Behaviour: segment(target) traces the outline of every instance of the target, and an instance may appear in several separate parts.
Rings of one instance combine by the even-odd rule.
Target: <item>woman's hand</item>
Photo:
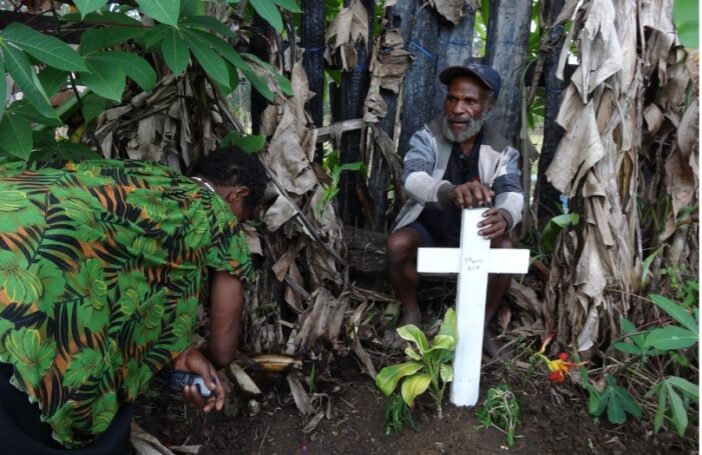
[[[200,396],[197,386],[193,385],[185,386],[183,392],[184,398],[193,406],[201,409],[206,413],[210,413],[213,409],[222,410],[226,394],[221,382],[218,378],[215,367],[210,363],[200,351],[191,347],[184,351],[174,359],[173,364],[175,369],[194,373],[200,375],[209,389],[214,392],[214,396],[207,399]]]

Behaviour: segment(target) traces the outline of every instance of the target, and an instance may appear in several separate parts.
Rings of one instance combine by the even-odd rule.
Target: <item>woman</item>
[[[5,442],[11,439],[8,453],[60,453],[62,448],[80,448],[79,453],[124,453],[128,440],[131,403],[156,372],[167,366],[201,375],[215,396],[205,401],[193,386],[185,387],[184,397],[207,412],[224,407],[224,391],[214,372],[233,360],[237,347],[243,300],[243,284],[253,273],[244,236],[237,222],[249,218],[263,191],[267,177],[258,158],[232,148],[215,151],[196,168],[194,178],[184,177],[163,166],[151,162],[98,160],[80,162],[11,164],[0,167],[0,437]],[[200,294],[210,268],[212,272],[210,346],[204,353],[190,347]]]

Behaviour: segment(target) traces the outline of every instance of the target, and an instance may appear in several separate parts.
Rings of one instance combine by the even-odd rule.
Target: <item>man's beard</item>
[[[461,143],[469,139],[478,134],[484,125],[489,120],[489,110],[481,114],[478,118],[473,119],[469,119],[464,130],[456,134],[451,130],[449,122],[449,115],[444,115],[442,123],[442,132],[449,141],[457,143]]]

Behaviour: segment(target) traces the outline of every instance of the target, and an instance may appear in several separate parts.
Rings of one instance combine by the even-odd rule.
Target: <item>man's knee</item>
[[[392,233],[388,237],[386,243],[386,252],[389,260],[392,261],[403,260],[412,256],[415,255],[420,242],[419,236],[413,229],[402,229]]]
[[[491,240],[491,248],[513,248],[513,243],[508,233],[506,233],[498,237]]]

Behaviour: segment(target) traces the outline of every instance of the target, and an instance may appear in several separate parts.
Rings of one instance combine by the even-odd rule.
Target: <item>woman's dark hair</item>
[[[249,154],[234,146],[226,146],[218,149],[203,157],[189,169],[188,176],[201,175],[216,184],[229,186],[240,185],[248,187],[249,193],[244,201],[249,208],[254,208],[261,198],[268,180],[264,167],[256,155]]]

